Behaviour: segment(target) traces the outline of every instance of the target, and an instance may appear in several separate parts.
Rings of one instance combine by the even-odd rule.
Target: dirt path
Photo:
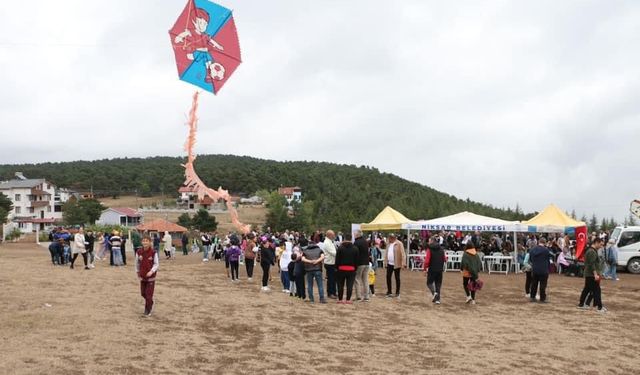
[[[549,283],[549,305],[531,304],[522,296],[523,275],[482,275],[486,283],[475,306],[465,305],[459,273],[446,273],[443,289],[443,304],[437,307],[427,300],[422,273],[402,271],[402,299],[393,301],[377,297],[369,304],[341,305],[309,305],[281,293],[279,281],[274,280],[272,293],[259,293],[259,269],[253,282],[247,282],[242,268],[240,285],[232,285],[224,274],[224,265],[218,262],[202,263],[199,254],[161,262],[156,291],[156,307],[151,319],[141,317],[143,307],[132,265],[114,270],[100,261],[95,269],[88,271],[50,266],[48,250],[32,245],[6,244],[0,247],[0,327],[2,348],[0,374],[229,374],[238,373],[301,374],[351,373],[355,374],[426,373],[631,374],[640,369],[640,359],[637,354],[640,314],[640,277],[622,273],[619,283],[603,282],[603,298],[611,313],[603,315],[574,308],[584,280],[553,275]],[[380,270],[376,287],[382,296],[384,281]]]

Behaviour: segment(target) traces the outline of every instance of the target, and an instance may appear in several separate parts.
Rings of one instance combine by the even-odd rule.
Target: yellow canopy
[[[364,231],[389,230],[400,230],[403,224],[412,223],[413,221],[407,218],[402,214],[391,207],[387,206],[378,214],[374,220],[369,223],[361,224],[360,229]]]
[[[574,219],[567,215],[559,208],[553,204],[549,204],[544,210],[534,217],[527,221],[522,222],[523,225],[542,227],[556,228],[577,227],[586,226],[586,223]]]

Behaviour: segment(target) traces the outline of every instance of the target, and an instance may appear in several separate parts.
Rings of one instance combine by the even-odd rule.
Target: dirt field
[[[124,268],[112,269],[102,261],[91,271],[51,266],[47,249],[25,244],[0,245],[0,326],[2,349],[0,364],[1,374],[330,374],[336,373],[375,374],[467,373],[472,374],[519,373],[540,374],[637,374],[640,363],[637,353],[640,330],[640,277],[622,273],[618,283],[603,282],[603,299],[611,313],[602,316],[593,311],[580,311],[575,307],[583,279],[553,275],[549,284],[549,305],[531,304],[522,296],[523,275],[484,275],[485,289],[479,293],[477,306],[464,305],[460,273],[446,273],[443,289],[443,304],[439,307],[427,301],[422,273],[403,271],[402,299],[392,301],[377,296],[369,304],[339,305],[311,305],[282,294],[279,282],[274,280],[272,293],[259,292],[259,269],[253,282],[247,282],[241,267],[241,284],[232,285],[224,275],[224,265],[218,262],[201,263],[201,255],[178,256],[176,261],[161,261],[155,296],[156,304],[152,318],[142,318],[143,304],[132,263]],[[380,296],[384,291],[384,280],[379,270],[376,287]]]

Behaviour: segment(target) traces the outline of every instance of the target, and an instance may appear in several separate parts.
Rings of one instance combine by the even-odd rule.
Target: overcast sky
[[[200,123],[197,152],[245,155],[276,160],[312,160],[372,166],[460,197],[501,206],[520,206],[529,213],[553,202],[565,210],[623,219],[633,198],[640,198],[640,1],[396,1],[227,0],[219,3],[233,9],[244,61],[218,95],[201,94]],[[40,1],[0,1],[0,163],[87,160],[118,157],[181,156],[186,130],[185,119],[195,87],[179,80],[168,32],[187,1],[182,0]]]

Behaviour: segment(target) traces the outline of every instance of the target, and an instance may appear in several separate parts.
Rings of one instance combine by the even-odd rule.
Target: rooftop
[[[131,217],[142,217],[143,215],[135,209],[126,207],[112,207],[107,209],[108,210],[112,210],[124,216]]]
[[[26,179],[24,180],[18,179],[0,182],[0,190],[6,190],[20,188],[33,188],[46,182],[44,179]]]

